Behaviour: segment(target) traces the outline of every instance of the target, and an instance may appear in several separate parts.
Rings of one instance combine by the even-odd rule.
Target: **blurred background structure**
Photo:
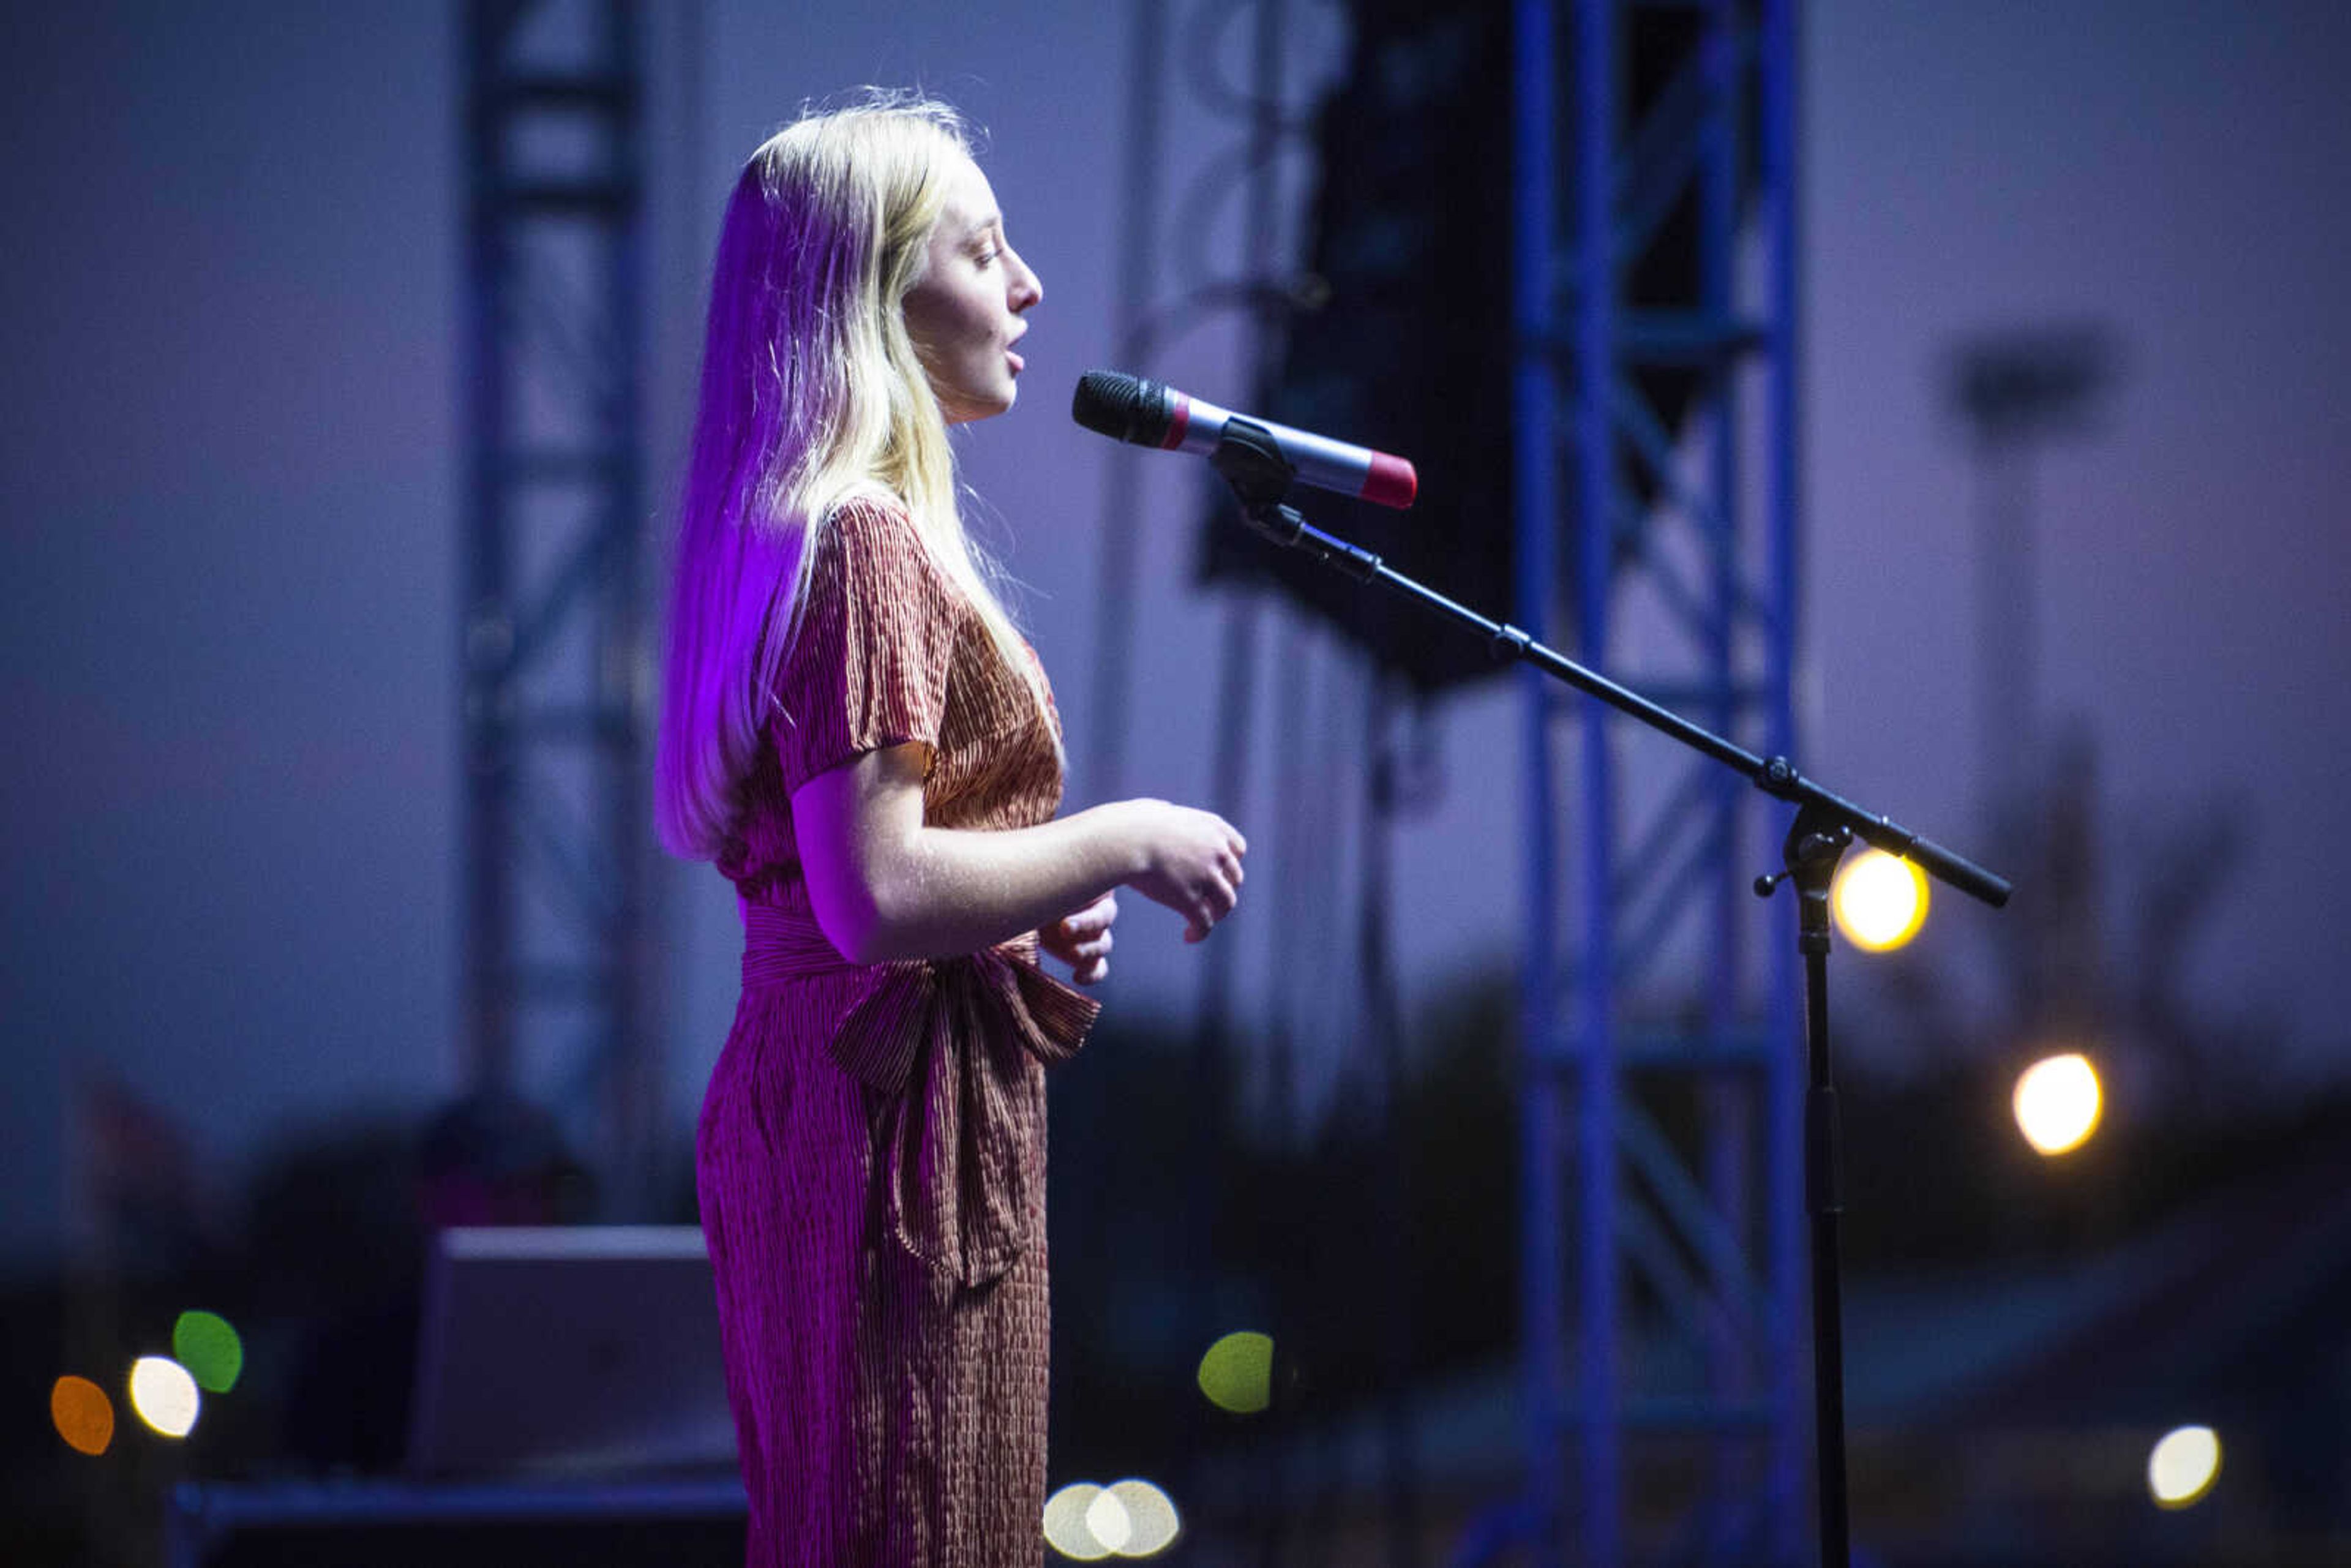
[[[468,1086],[477,1094],[515,1093],[528,1067],[554,1061],[563,1101],[596,1155],[612,1210],[632,1218],[650,1211],[662,1113],[648,845],[650,740],[644,399],[646,85],[635,5],[505,3],[465,6],[466,433],[462,721],[465,737],[465,1019]]]
[[[0,1291],[12,1451],[0,1487],[0,1559],[157,1563],[172,1496],[193,1559],[306,1558],[433,1552],[725,1553],[725,1485],[550,1477],[466,1486],[402,1479],[432,1234],[453,1225],[689,1224],[691,1119],[735,998],[736,911],[708,870],[657,865],[642,823],[647,638],[695,370],[704,277],[731,168],[795,105],[862,81],[922,84],[989,128],[988,172],[1044,283],[1023,408],[964,440],[979,532],[1011,562],[1072,739],[1071,803],[1148,792],[1226,810],[1252,837],[1250,902],[1204,951],[1131,904],[1101,1035],[1054,1085],[1055,1551],[1208,1563],[1802,1562],[1812,1517],[1792,1185],[1787,914],[1742,892],[1773,860],[1779,817],[1561,695],[1488,679],[1485,650],[1255,555],[1195,465],[1102,444],[1060,417],[1076,373],[1106,365],[1415,457],[1423,499],[1397,518],[1311,497],[1315,520],[2018,878],[2004,916],[1936,899],[1873,936],[1860,876],[1834,974],[1848,1123],[1849,1362],[1856,1538],[1865,1561],[1913,1563],[2333,1563],[2351,1548],[2351,1089],[2336,988],[2351,853],[2324,831],[2350,751],[2346,319],[2348,14],[2324,0],[1441,5],[1254,0],[1006,8],[545,0],[319,9],[112,3],[7,13],[5,503],[0,676],[10,711]]]

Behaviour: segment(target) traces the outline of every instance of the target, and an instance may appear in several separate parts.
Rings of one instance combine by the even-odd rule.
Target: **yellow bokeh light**
[[[1273,1343],[1268,1334],[1238,1331],[1217,1339],[1202,1357],[1196,1378],[1203,1394],[1217,1407],[1235,1414],[1253,1414],[1264,1411],[1270,1406]]]
[[[2027,1069],[2017,1081],[2012,1102],[2015,1119],[2026,1140],[2041,1154],[2053,1156],[2068,1153],[2088,1141],[2102,1118],[2102,1091],[2096,1073],[2087,1059],[2077,1052],[2046,1057]]]
[[[2158,1506],[2168,1510],[2186,1509],[2201,1500],[2214,1488],[2220,1467],[2221,1450],[2217,1435],[2210,1427],[2186,1426],[2166,1434],[2152,1448],[2147,1469],[2150,1492]]]
[[[1110,1556],[1112,1550],[1093,1535],[1087,1522],[1092,1506],[1106,1490],[1093,1483],[1079,1482],[1062,1488],[1048,1500],[1043,1513],[1043,1531],[1048,1543],[1061,1555],[1081,1563],[1098,1561]]]
[[[1928,880],[1924,873],[1909,862],[1875,849],[1866,849],[1843,863],[1831,888],[1831,909],[1838,925],[1849,941],[1865,951],[1888,951],[1907,944],[1924,925],[1929,903]]]
[[[129,1381],[130,1403],[141,1420],[161,1436],[183,1438],[192,1430],[200,1414],[201,1396],[194,1380],[183,1366],[164,1356],[143,1356],[135,1361]]]
[[[110,1444],[116,1420],[111,1401],[98,1385],[86,1378],[69,1375],[58,1378],[52,1388],[51,1410],[54,1426],[65,1442],[78,1452],[93,1456],[103,1454]]]
[[[1180,1519],[1169,1494],[1147,1479],[1131,1479],[1113,1483],[1104,1495],[1115,1498],[1123,1506],[1129,1526],[1129,1534],[1117,1550],[1120,1556],[1131,1559],[1153,1557],[1171,1546],[1180,1532]]]

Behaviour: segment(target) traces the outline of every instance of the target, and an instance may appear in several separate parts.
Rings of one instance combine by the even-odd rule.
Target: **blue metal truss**
[[[465,984],[469,1088],[549,1100],[590,1140],[610,1207],[626,1213],[646,1197],[659,1100],[647,1011],[649,875],[641,402],[643,86],[637,8],[632,0],[469,0],[464,8],[467,243],[465,385],[468,465],[462,592],[465,850]]]
[[[1793,960],[1782,943],[1754,944],[1746,874],[1776,863],[1777,821],[1752,831],[1764,801],[1717,764],[1631,748],[1604,708],[1528,671],[1521,678],[1529,841],[1522,1222],[1527,1522],[1535,1563],[1792,1563],[1804,1544],[1799,1041]],[[1615,0],[1515,0],[1518,622],[1594,668],[1770,755],[1791,755],[1796,609],[1795,0],[1688,0],[1672,7]],[[1700,227],[1700,307],[1668,311],[1634,304],[1627,281],[1670,212],[1694,200]],[[1625,75],[1635,14],[1667,8],[1688,17],[1690,47],[1634,125]],[[1676,434],[1645,396],[1639,373],[1662,365],[1702,370],[1698,400]]]

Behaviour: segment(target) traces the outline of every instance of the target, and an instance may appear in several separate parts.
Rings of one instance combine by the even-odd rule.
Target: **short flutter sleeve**
[[[779,675],[773,734],[784,787],[789,795],[810,778],[867,752],[912,741],[938,747],[951,662],[968,604],[925,549],[910,517],[897,507],[861,500],[840,508],[817,532],[800,615]]]

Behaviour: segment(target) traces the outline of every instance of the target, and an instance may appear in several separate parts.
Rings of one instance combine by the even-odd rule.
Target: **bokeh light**
[[[1123,1501],[1114,1491],[1104,1488],[1095,1495],[1085,1511],[1084,1522],[1088,1532],[1095,1542],[1113,1554],[1122,1553],[1133,1533],[1132,1522]]]
[[[1270,1405],[1273,1344],[1270,1336],[1259,1333],[1239,1332],[1223,1335],[1209,1347],[1199,1365],[1196,1381],[1205,1396],[1219,1408],[1238,1415],[1263,1412]]]
[[[1907,944],[1923,925],[1930,902],[1927,875],[1911,862],[1876,849],[1866,849],[1844,862],[1831,889],[1831,908],[1837,924],[1850,942],[1867,952],[1888,951]]]
[[[2018,1079],[2013,1096],[2014,1117],[2026,1140],[2041,1154],[2053,1156],[2070,1152],[2087,1141],[2098,1125],[2102,1115],[2102,1092],[2096,1072],[2087,1059],[2077,1052],[2046,1057],[2027,1069]]]
[[[242,1342],[233,1326],[217,1314],[202,1311],[183,1312],[175,1324],[172,1336],[172,1354],[204,1392],[225,1394],[234,1387],[241,1373],[243,1362]]]
[[[2201,1500],[2216,1484],[2222,1455],[2217,1434],[2209,1427],[2186,1425],[2165,1435],[2152,1448],[2147,1466],[2148,1487],[2156,1503],[2166,1510],[2186,1509]]]
[[[1055,1492],[1044,1507],[1043,1528],[1047,1542],[1062,1556],[1079,1562],[1094,1562],[1113,1557],[1132,1560],[1156,1556],[1174,1543],[1182,1530],[1178,1513],[1167,1492],[1148,1480],[1134,1477],[1105,1487],[1088,1482],[1074,1482]]]
[[[1086,1521],[1094,1502],[1104,1493],[1105,1489],[1092,1483],[1079,1482],[1065,1486],[1048,1499],[1043,1514],[1043,1531],[1049,1545],[1064,1556],[1081,1562],[1099,1561],[1111,1555],[1111,1550],[1093,1535]]]
[[[79,1376],[68,1375],[58,1378],[53,1386],[50,1404],[53,1423],[63,1440],[77,1451],[92,1456],[103,1454],[110,1444],[116,1422],[112,1403],[99,1385]]]
[[[201,1411],[201,1396],[196,1383],[184,1367],[164,1356],[143,1356],[134,1363],[128,1385],[132,1409],[155,1433],[169,1437],[183,1437],[192,1430]]]
[[[1106,1495],[1116,1498],[1123,1507],[1130,1526],[1127,1540],[1117,1549],[1120,1556],[1132,1559],[1151,1557],[1166,1550],[1176,1540],[1181,1530],[1179,1515],[1168,1493],[1146,1479],[1130,1479],[1113,1483]]]

